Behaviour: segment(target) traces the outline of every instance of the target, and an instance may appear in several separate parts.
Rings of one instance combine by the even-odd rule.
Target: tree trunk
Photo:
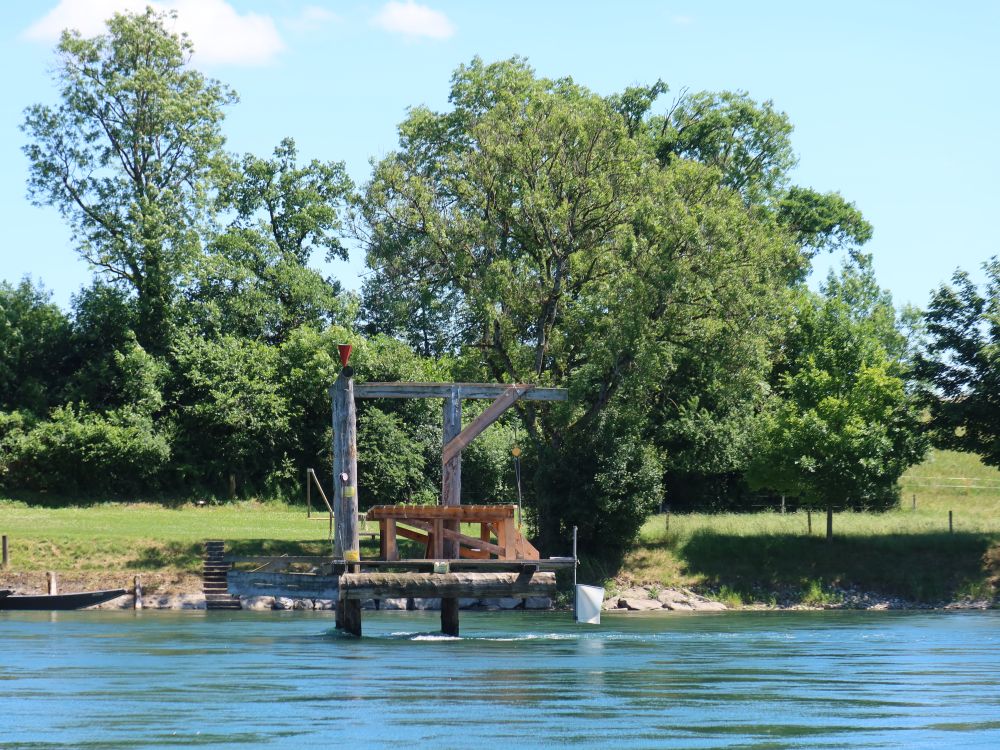
[[[826,526],[826,538],[827,542],[831,542],[833,538],[833,509],[832,505],[827,505]]]

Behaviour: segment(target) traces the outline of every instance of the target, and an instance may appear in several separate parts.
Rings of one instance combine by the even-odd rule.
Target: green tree
[[[679,359],[722,331],[760,353],[776,326],[773,304],[801,271],[803,259],[791,236],[772,214],[747,205],[746,194],[726,177],[725,167],[736,180],[736,164],[702,164],[682,153],[661,163],[650,129],[636,126],[662,85],[605,100],[571,81],[539,79],[522,59],[487,65],[476,59],[453,77],[450,112],[438,113],[415,107],[400,128],[400,149],[378,164],[361,204],[361,236],[382,289],[402,288],[408,296],[402,308],[411,312],[423,298],[449,303],[442,339],[454,338],[471,370],[496,381],[569,386],[572,402],[559,406],[525,403],[516,410],[534,448],[524,461],[535,470],[534,492],[528,499],[545,549],[563,548],[571,517],[589,516],[584,543],[612,552],[631,539],[647,512],[658,504],[663,469],[663,454],[648,444],[648,403],[669,381]],[[629,474],[639,484],[619,481]]]
[[[299,167],[294,140],[285,138],[274,151],[273,160],[246,154],[240,164],[232,163],[221,173],[217,208],[233,217],[229,226],[208,241],[205,253],[200,257],[185,295],[187,316],[209,335],[226,332],[281,345],[293,330],[306,323],[318,328],[334,323],[351,325],[357,312],[354,296],[343,294],[339,283],[322,275],[308,265],[316,249],[324,249],[326,260],[348,257],[340,241],[342,214],[352,186],[342,163],[314,161]]]
[[[16,286],[0,281],[0,410],[13,410],[24,409],[40,415],[46,413],[55,403],[55,399],[70,366],[67,354],[70,337],[70,322],[62,311],[50,301],[50,295],[41,287],[26,279]]]
[[[228,486],[230,493],[264,488],[266,481],[283,463],[291,429],[288,405],[281,392],[277,349],[256,341],[224,336],[208,341],[193,331],[176,335],[172,353],[172,378],[169,389],[170,417],[175,430],[174,445],[181,480],[222,492]]]
[[[980,454],[985,464],[1000,467],[1000,315],[1000,261],[995,258],[984,265],[986,281],[980,288],[965,271],[955,272],[950,285],[943,285],[933,294],[929,308],[925,314],[926,342],[917,359],[916,376],[921,385],[921,399],[930,412],[929,433],[938,447]]]
[[[923,457],[925,446],[920,434],[918,407],[905,385],[905,339],[897,329],[890,295],[877,287],[868,257],[862,255],[859,269],[845,265],[839,276],[831,275],[821,295],[803,291],[786,345],[787,357],[779,369],[776,402],[762,417],[758,444],[747,476],[754,486],[797,496],[804,504],[827,508],[827,539],[832,537],[832,512],[843,507],[884,510],[899,502],[898,480],[904,471]]]
[[[135,294],[137,302],[136,333],[140,344],[153,355],[165,354],[170,339],[171,313],[178,281],[199,249],[199,227],[204,215],[210,174],[221,153],[223,107],[237,100],[233,91],[187,67],[192,44],[165,29],[167,17],[148,8],[143,14],[117,14],[108,22],[106,34],[84,39],[78,32],[63,32],[54,77],[59,88],[60,104],[53,106],[38,104],[27,108],[22,128],[32,141],[24,147],[30,166],[28,189],[35,203],[56,206],[71,226],[78,250],[101,274]]]

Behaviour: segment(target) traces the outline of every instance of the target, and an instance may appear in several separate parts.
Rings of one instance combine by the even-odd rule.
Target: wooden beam
[[[438,383],[404,382],[380,383],[355,383],[354,390],[355,398],[438,398],[447,399],[451,397],[452,389],[457,388],[461,399],[495,399],[512,386],[510,384],[474,383]],[[566,389],[530,386],[531,390],[524,396],[525,400],[546,401],[565,401],[569,398]],[[529,388],[527,384],[512,384],[519,388]]]
[[[515,518],[516,505],[499,505],[432,506],[416,505],[381,505],[372,507],[367,514],[367,520],[381,520],[390,518],[405,523],[409,518],[425,521],[438,518],[468,522],[496,521]]]
[[[533,386],[511,386],[494,400],[492,404],[487,408],[458,434],[449,437],[446,432],[444,446],[442,454],[442,464],[446,467],[460,455],[462,450],[477,436],[498,419],[508,409],[521,398],[530,393]]]
[[[445,539],[450,539],[472,548],[476,548],[496,554],[500,557],[513,557],[513,555],[507,555],[504,548],[500,546],[484,540],[474,538],[449,529],[444,529],[443,532]]]
[[[426,597],[457,598],[551,596],[555,590],[555,574],[550,572],[494,573],[453,572],[444,574],[410,573],[367,573],[345,574],[341,576],[339,592],[341,601],[353,600],[416,597]]]

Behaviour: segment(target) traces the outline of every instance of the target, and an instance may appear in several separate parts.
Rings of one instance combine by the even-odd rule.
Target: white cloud
[[[174,31],[188,33],[194,45],[196,58],[201,62],[240,65],[263,65],[272,62],[276,55],[284,49],[284,44],[271,17],[250,12],[241,15],[226,0],[60,0],[57,6],[22,33],[25,39],[48,43],[56,41],[64,28],[78,29],[84,36],[93,36],[102,32],[106,20],[117,12],[140,12],[148,5],[159,11],[177,11],[177,19]]]
[[[309,5],[304,7],[298,16],[284,21],[286,26],[296,31],[314,31],[321,27],[331,23],[338,23],[342,20],[340,16],[326,8],[313,5]]]
[[[387,31],[412,38],[425,37],[435,39],[448,39],[455,33],[455,27],[445,14],[410,0],[402,2],[393,0],[385,4],[373,20],[375,25]]]
[[[680,26],[686,26],[690,25],[694,23],[694,17],[687,15],[674,15],[672,19],[673,24]]]

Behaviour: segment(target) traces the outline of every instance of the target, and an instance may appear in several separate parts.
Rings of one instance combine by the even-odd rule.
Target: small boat
[[[13,595],[8,592],[0,597],[0,610],[73,610],[97,605],[127,594],[125,589],[106,590],[49,595]]]

